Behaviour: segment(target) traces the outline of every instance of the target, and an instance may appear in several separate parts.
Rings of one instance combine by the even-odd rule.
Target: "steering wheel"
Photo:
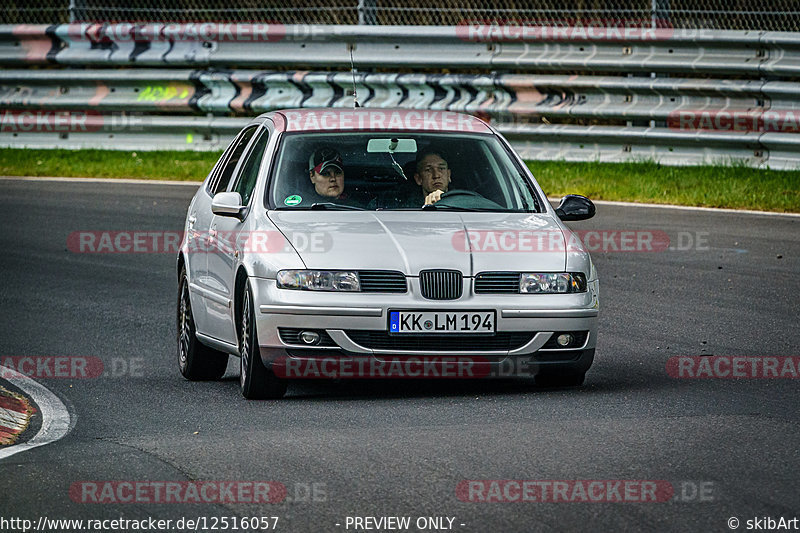
[[[474,191],[466,190],[453,189],[441,195],[440,200],[432,205],[441,205],[453,207],[472,208],[493,208],[502,209],[501,206]]]
[[[485,198],[477,192],[469,190],[464,190],[454,189],[447,192],[444,192],[440,198],[440,201],[450,198],[459,197],[465,198],[468,197],[484,199],[485,201]]]

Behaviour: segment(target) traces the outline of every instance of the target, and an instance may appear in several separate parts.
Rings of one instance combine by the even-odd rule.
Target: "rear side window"
[[[261,162],[266,148],[269,136],[268,131],[264,129],[251,149],[243,166],[233,190],[241,195],[243,205],[247,205],[255,187]]]
[[[230,156],[221,166],[209,187],[209,191],[212,197],[219,192],[227,190],[228,185],[235,169],[245,149],[253,135],[259,127],[257,124],[246,129],[235,142],[235,145],[230,152]]]

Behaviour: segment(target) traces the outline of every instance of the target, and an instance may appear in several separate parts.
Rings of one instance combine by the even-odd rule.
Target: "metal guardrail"
[[[113,66],[230,67],[349,67],[351,46],[358,64],[362,68],[466,68],[533,70],[589,70],[611,72],[699,72],[703,74],[766,74],[789,76],[800,73],[800,33],[685,29],[663,29],[628,31],[615,28],[571,31],[567,28],[535,28],[529,31],[510,31],[490,26],[359,26],[355,25],[303,26],[230,24],[189,25],[155,23],[142,25],[77,23],[49,27],[32,25],[0,26],[0,63],[7,65],[52,64],[90,66]]]
[[[349,67],[350,50],[359,69],[415,69],[415,73],[357,72],[355,85],[364,107],[397,107],[465,111],[489,119],[528,159],[606,160],[655,159],[667,164],[725,163],[732,160],[775,168],[800,167],[800,84],[792,79],[800,72],[800,33],[686,30],[640,30],[631,35],[613,27],[601,35],[542,28],[517,34],[490,29],[453,27],[211,25],[203,36],[189,25],[150,24],[145,27],[79,24],[55,26],[0,26],[0,103],[0,146],[53,147],[99,147],[133,149],[221,149],[246,120],[229,115],[252,115],[275,108],[352,106],[352,74],[348,71],[257,70],[253,68]]]
[[[351,106],[353,78],[362,104],[366,106],[456,110],[486,115],[498,120],[514,117],[562,117],[619,120],[670,120],[684,110],[715,112],[734,109],[752,114],[765,113],[777,104],[780,109],[796,109],[799,104],[800,83],[775,81],[668,78],[627,78],[610,76],[503,74],[480,75],[462,74],[414,74],[302,72],[130,69],[108,70],[9,70],[0,71],[0,104],[5,109],[58,109],[85,110],[91,101],[91,109],[104,112],[123,111],[195,113],[258,113],[282,107]]]

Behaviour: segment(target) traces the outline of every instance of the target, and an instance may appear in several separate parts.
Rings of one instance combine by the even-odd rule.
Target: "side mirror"
[[[562,221],[574,221],[583,220],[591,218],[595,215],[596,209],[592,201],[585,197],[580,195],[565,195],[562,199],[559,205],[556,209],[556,214]]]
[[[217,215],[234,217],[241,219],[246,206],[242,206],[242,200],[241,195],[237,192],[220,192],[213,197],[211,207],[213,213]]]

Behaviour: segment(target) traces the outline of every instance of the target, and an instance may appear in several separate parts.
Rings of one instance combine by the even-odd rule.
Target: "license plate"
[[[389,334],[491,334],[495,333],[495,321],[496,315],[495,311],[461,311],[457,312],[447,311],[389,311]]]

